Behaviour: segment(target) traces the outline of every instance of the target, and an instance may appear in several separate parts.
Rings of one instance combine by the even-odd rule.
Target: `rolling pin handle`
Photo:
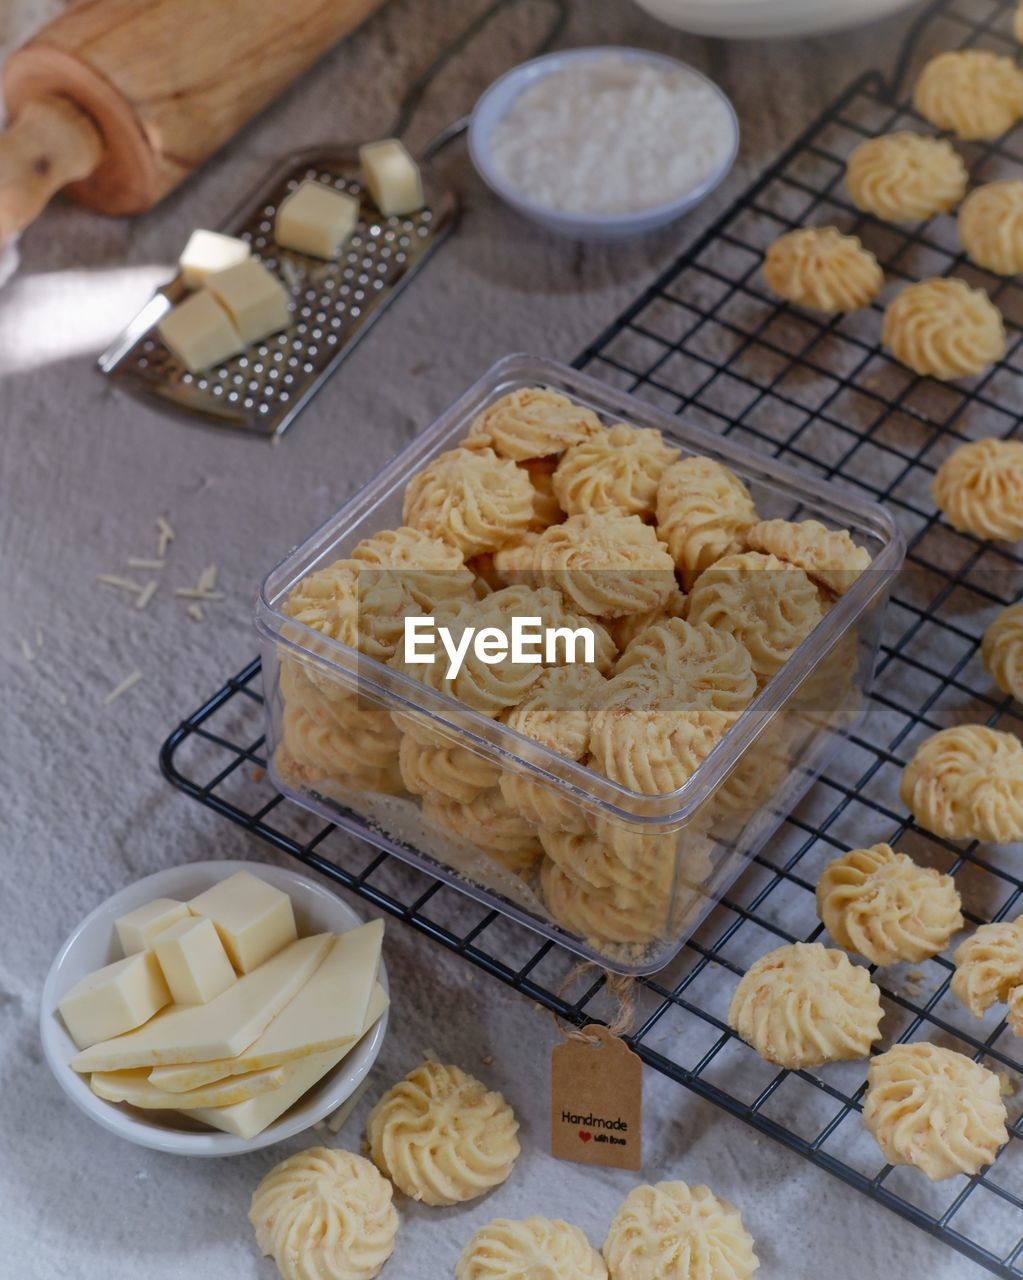
[[[69,183],[83,179],[96,169],[103,155],[103,140],[93,121],[69,99],[54,95],[32,100],[22,108],[6,132],[0,134],[0,243],[28,226],[44,208],[54,194]]]

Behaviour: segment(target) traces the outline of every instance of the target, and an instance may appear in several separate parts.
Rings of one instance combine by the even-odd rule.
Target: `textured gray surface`
[[[888,57],[905,19],[866,32],[803,44],[709,44],[669,32],[622,0],[576,0],[568,44],[619,42],[666,49],[705,67],[735,98],[745,133],[740,166],[724,190],[690,221],[637,245],[583,249],[539,234],[499,207],[473,176],[460,145],[445,155],[442,166],[466,204],[460,230],[278,448],[181,426],[116,395],[92,369],[92,358],[146,298],[192,226],[213,223],[283,150],[323,139],[370,138],[387,126],[402,88],[443,37],[480,6],[467,0],[396,0],[152,215],[137,221],[105,221],[69,206],[56,206],[23,238],[21,270],[0,294],[0,526],[5,597],[0,623],[4,923],[0,929],[0,1270],[25,1280],[200,1276],[271,1277],[273,1266],[256,1258],[245,1214],[251,1189],[281,1151],[215,1163],[181,1161],[123,1145],[70,1108],[41,1062],[35,1026],[42,978],[63,936],[104,896],[138,876],[180,860],[220,856],[266,857],[264,849],[165,786],[155,756],[168,727],[253,653],[249,606],[261,575],[499,354],[525,348],[570,359],[845,80]],[[394,923],[386,943],[394,1001],[393,1029],[369,1094],[339,1140],[357,1149],[365,1110],[378,1092],[430,1047],[504,1090],[522,1118],[524,1155],[509,1184],[479,1204],[444,1212],[400,1204],[403,1225],[389,1280],[448,1275],[470,1231],[493,1216],[543,1212],[577,1221],[597,1243],[633,1176],[557,1165],[546,1155],[547,1050],[556,1036],[547,1016]],[[705,1181],[740,1204],[758,1243],[765,1277],[916,1275],[963,1280],[981,1271],[684,1091],[648,1072],[647,1177]],[[527,49],[542,8],[528,5],[435,86],[413,141],[463,112],[486,81]],[[156,514],[168,514],[178,532],[161,590],[144,614],[94,583],[97,573],[122,571],[127,555],[152,555]],[[169,592],[217,561],[228,598],[195,625]],[[102,696],[136,667],[145,681],[107,710]],[[7,39],[19,33],[28,6],[11,4],[0,27]],[[32,664],[20,652],[41,626],[43,646]]]

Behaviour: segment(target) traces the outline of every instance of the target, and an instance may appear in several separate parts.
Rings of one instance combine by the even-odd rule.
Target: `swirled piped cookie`
[[[899,132],[867,140],[859,145],[848,158],[845,181],[851,197],[857,208],[887,222],[924,221],[939,213],[948,212],[961,202],[966,193],[969,179],[963,159],[948,141],[908,132]]]
[[[560,590],[567,601],[585,615],[610,619],[663,608],[676,591],[673,560],[652,529],[636,515],[604,514],[579,514],[543,532],[534,547],[533,573],[540,584]]]
[[[816,890],[817,913],[837,945],[860,954],[874,964],[884,967],[902,961],[918,962],[941,953],[964,923],[960,897],[952,877],[921,866],[883,843],[872,847],[852,850],[831,862],[822,874]]]
[[[551,859],[545,859],[541,867],[540,878],[544,902],[553,919],[565,929],[583,938],[599,949],[611,945],[643,945],[668,934],[670,894],[652,885],[634,882],[627,887],[617,886],[597,888],[582,876],[566,869]]]
[[[1007,1115],[997,1075],[964,1055],[930,1043],[900,1044],[871,1060],[863,1116],[865,1127],[875,1137],[888,1164],[914,1166],[933,1182],[963,1174],[972,1176],[994,1161],[1001,1146],[1008,1140]]]
[[[1011,276],[1023,273],[1023,181],[1017,179],[989,183],[974,190],[962,205],[958,220],[959,237],[963,250],[974,264],[999,275]]]
[[[984,50],[961,50],[939,54],[924,67],[914,90],[914,105],[917,111],[936,128],[954,133],[959,138],[970,141],[998,139],[1023,117],[1023,73],[1013,60]]]
[[[613,1280],[750,1280],[759,1267],[754,1240],[744,1226],[739,1210],[731,1203],[715,1195],[708,1187],[677,1181],[634,1187],[616,1212],[602,1250]]]
[[[823,610],[818,589],[803,570],[770,555],[754,552],[723,557],[702,573],[689,596],[687,615],[691,624],[705,623],[735,636],[750,652],[754,671],[761,686],[774,675],[823,618]]]
[[[765,257],[763,271],[766,282],[773,293],[786,301],[827,314],[848,313],[867,307],[884,286],[884,273],[875,255],[864,247],[858,237],[843,234],[835,227],[799,229],[785,234],[771,245]]]
[[[1019,700],[1023,700],[1023,604],[1016,604],[1001,611],[985,630],[981,649],[984,666],[1000,690]]]
[[[728,1024],[768,1062],[789,1069],[804,1069],[839,1060],[865,1058],[880,1035],[882,1011],[879,992],[866,969],[852,963],[845,953],[816,943],[798,943],[777,948],[754,963],[739,983],[729,1009]]]
[[[489,1091],[482,1082],[457,1067],[427,1060],[387,1091],[373,1109],[367,1121],[367,1136],[371,1158],[379,1170],[403,1193],[430,1206],[451,1205],[475,1199],[508,1179],[520,1151],[517,1119],[500,1092]]]
[[[419,612],[420,606],[400,575],[362,565],[352,560],[340,560],[307,575],[294,587],[282,606],[282,612],[295,621],[339,642],[358,649],[367,656],[385,661],[394,654],[403,634],[405,617]]]
[[[660,795],[675,791],[689,779],[724,734],[730,721],[720,713],[703,709],[686,710],[671,702],[669,696],[663,705],[632,706],[616,703],[601,709],[594,717],[591,729],[591,763],[607,777],[632,791],[646,795]]]
[[[639,614],[627,615],[611,621],[608,625],[608,629],[619,651],[623,652],[631,642],[652,626],[671,619],[685,617],[686,598],[682,590],[675,590],[664,607]]]
[[[751,550],[775,556],[786,563],[802,569],[809,577],[837,596],[844,594],[860,574],[870,566],[871,558],[867,550],[856,545],[847,530],[831,530],[814,519],[797,522],[774,519],[756,524],[747,532],[747,543]]]
[[[679,457],[680,449],[667,444],[659,431],[618,423],[606,429],[602,428],[588,439],[571,447],[561,459],[553,476],[553,488],[561,509],[571,515],[590,513],[613,513],[647,518],[653,515],[660,479],[665,469]]]
[[[294,784],[334,783],[348,788],[390,794],[400,794],[403,788],[398,762],[400,736],[388,717],[359,719],[344,714],[332,723],[328,720],[329,702],[314,711],[300,702],[285,703],[281,725],[281,739],[277,751],[276,764],[281,775]]]
[[[752,499],[743,481],[722,464],[710,458],[695,456],[682,459],[665,470],[658,490],[656,513],[658,535],[666,543],[688,591],[702,572],[717,560],[746,549],[745,535],[759,519]]]
[[[955,971],[950,989],[973,1015],[979,1019],[995,1003],[1008,1003],[1015,989],[1023,986],[1023,916],[1015,920],[982,925],[956,949],[954,956]]]
[[[533,387],[519,389],[502,397],[480,413],[472,423],[467,444],[471,448],[491,447],[499,456],[521,462],[557,455],[598,433],[601,428],[599,420],[591,410],[550,389]]]
[[[547,670],[524,700],[502,718],[508,727],[533,739],[569,760],[580,761],[588,754],[594,699],[605,686],[606,680],[596,668],[581,664]],[[506,769],[501,772],[500,785],[503,796],[511,808],[539,826],[560,830],[586,830],[586,815],[557,790],[526,774]]]
[[[493,551],[519,538],[531,528],[534,518],[534,490],[528,473],[509,459],[501,457],[490,448],[470,449],[459,447],[437,456],[410,480],[405,491],[403,517],[404,523],[454,546],[467,557]]]
[[[960,279],[939,278],[905,286],[885,312],[882,334],[883,345],[894,358],[919,375],[946,381],[978,376],[1004,357],[1006,349],[1006,332],[1001,314],[983,289],[973,289]]]
[[[608,1272],[602,1257],[589,1243],[580,1228],[563,1221],[535,1216],[519,1220],[496,1219],[475,1232],[456,1265],[455,1280],[548,1280],[607,1280]]]
[[[596,705],[636,705],[637,699],[648,700],[653,691],[653,701],[675,706],[684,711],[703,709],[722,716],[729,721],[736,719],[752,701],[757,691],[757,680],[751,655],[743,643],[733,635],[705,624],[694,624],[682,619],[671,619],[647,628],[619,657],[611,680],[596,692]]]
[[[1023,442],[1015,440],[983,439],[962,444],[943,463],[934,477],[932,493],[935,503],[952,527],[980,538],[1003,541],[1015,541],[1023,537]]]
[[[528,876],[542,850],[533,824],[529,817],[511,805],[498,786],[478,794],[472,801],[464,803],[439,793],[432,793],[423,797],[422,814],[426,822],[443,831],[453,834],[483,850],[488,856],[515,875]]]
[[[461,552],[451,544],[407,526],[392,530],[382,530],[358,543],[351,554],[351,562],[359,567],[377,571],[376,576],[365,575],[370,583],[389,581],[391,571],[415,602],[424,612],[429,613],[453,601],[468,600],[474,596],[474,580],[471,572],[464,564]]]
[[[941,730],[923,742],[902,774],[900,797],[921,827],[937,836],[953,840],[978,840],[1003,845],[1023,839],[1023,745],[1014,735],[978,725],[962,725]]]
[[[399,750],[399,767],[405,787],[411,794],[423,797],[438,794],[463,804],[470,804],[482,793],[496,787],[502,775],[501,767],[485,757],[456,744],[445,745],[425,745],[409,733],[402,737]]]
[[[249,1215],[261,1253],[272,1257],[283,1280],[374,1280],[392,1253],[399,1222],[392,1200],[392,1186],[367,1159],[340,1149],[316,1147],[297,1153],[277,1165],[261,1180],[252,1197]]]

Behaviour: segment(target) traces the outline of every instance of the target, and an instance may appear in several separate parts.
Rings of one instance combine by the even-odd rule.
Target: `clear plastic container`
[[[685,422],[553,361],[517,354],[498,362],[351,501],[267,576],[260,593],[255,621],[262,645],[270,769],[276,786],[295,801],[605,967],[629,975],[653,972],[667,964],[818,776],[842,741],[862,720],[872,677],[883,609],[906,549],[893,518],[881,507]],[[668,794],[646,795],[631,790],[392,668],[292,619],[281,607],[301,578],[347,555],[364,537],[401,526],[403,489],[412,475],[463,438],[478,413],[511,390],[540,385],[562,392],[595,412],[606,424],[622,420],[658,430],[684,454],[715,458],[743,478],[763,519],[817,520],[831,528],[847,528],[873,561],[744,711],[684,785]],[[526,818],[543,826],[543,857],[516,859],[486,822],[486,805],[462,814],[458,830],[398,784],[397,750],[402,733],[456,749],[468,783],[477,776],[512,799]],[[285,741],[287,707],[300,685],[334,713],[327,749],[296,767]],[[577,875],[573,857],[585,861],[585,876]]]

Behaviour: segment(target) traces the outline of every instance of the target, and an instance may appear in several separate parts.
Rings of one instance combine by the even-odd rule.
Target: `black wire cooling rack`
[[[864,1063],[835,1064],[816,1072],[786,1072],[770,1067],[729,1031],[724,1018],[735,977],[757,956],[781,943],[818,937],[813,890],[821,868],[844,849],[888,840],[920,861],[956,875],[970,924],[1015,917],[1023,907],[1023,850],[957,845],[928,835],[909,821],[897,797],[900,771],[922,738],[949,724],[978,721],[1021,732],[1021,709],[994,689],[978,657],[986,622],[1021,595],[1023,560],[1011,550],[955,533],[938,519],[929,496],[930,478],[951,449],[968,438],[1016,435],[1023,419],[1023,298],[1018,281],[998,280],[974,269],[959,254],[954,218],[941,217],[913,230],[897,229],[858,215],[841,189],[845,158],[862,138],[899,128],[926,129],[902,95],[921,56],[966,45],[1016,53],[1008,0],[940,0],[917,21],[891,87],[878,73],[862,77],[752,186],[701,240],[650,287],[575,363],[596,376],[883,502],[900,518],[911,549],[889,607],[869,720],[671,966],[641,983],[632,1045],[647,1064],[790,1147],[1000,1276],[1023,1277],[1023,1041],[1012,1036],[998,1010],[977,1022],[948,993],[952,967],[946,956],[877,973],[886,1010],[885,1041],[929,1039],[967,1053],[1005,1075],[1012,1136],[994,1165],[977,1177],[932,1184],[916,1171],[887,1167],[861,1122]],[[614,1004],[601,975],[593,973],[564,990],[577,962],[567,952],[510,921],[281,798],[265,780],[258,662],[252,662],[173,732],[161,754],[162,770],[179,789],[373,903],[574,1024],[609,1018]],[[952,387],[912,377],[880,350],[881,308],[824,321],[774,302],[757,276],[763,251],[778,234],[807,223],[854,230],[884,263],[893,289],[905,279],[953,273],[987,288],[1005,314],[1011,341],[1007,358],[984,378]],[[976,181],[1020,173],[1023,128],[997,143],[963,149]]]

